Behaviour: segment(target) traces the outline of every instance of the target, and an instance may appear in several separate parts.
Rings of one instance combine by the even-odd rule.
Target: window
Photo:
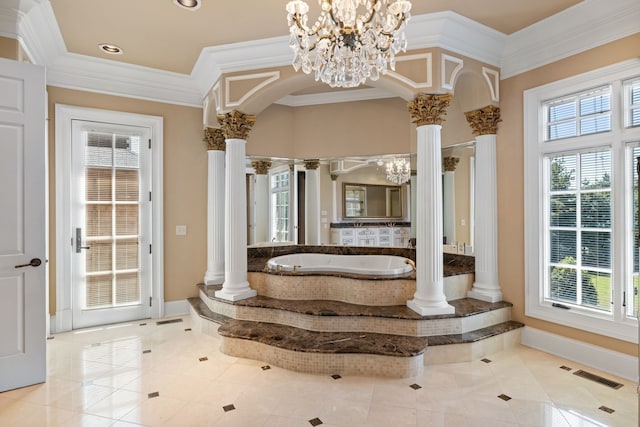
[[[270,204],[271,206],[271,227],[270,229],[271,241],[276,242],[284,242],[290,240],[289,227],[289,200],[290,188],[289,173],[287,169],[284,171],[275,171],[270,174],[271,198]]]
[[[636,165],[640,150],[640,61],[633,60],[537,88],[525,92],[525,215],[526,315],[637,343],[638,284],[640,280],[638,245],[638,176]]]

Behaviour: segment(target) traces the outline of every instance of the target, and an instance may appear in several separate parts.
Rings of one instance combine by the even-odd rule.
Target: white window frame
[[[289,191],[289,195],[291,195],[292,188],[291,175],[288,166],[282,166],[280,167],[276,167],[270,170],[268,178],[269,182],[269,199],[268,203],[269,207],[269,238],[272,239],[274,238],[273,222],[273,194],[284,191],[285,190],[284,186],[276,190],[272,186],[272,176],[282,174],[286,172],[289,176],[289,184],[285,191]],[[288,199],[289,206],[288,207],[289,214],[288,223],[288,241],[292,241],[292,231],[291,216],[290,212],[292,207],[291,206],[291,196]]]
[[[633,59],[525,91],[524,96],[524,169],[525,237],[525,315],[532,317],[631,342],[638,343],[638,321],[634,318],[626,317],[622,306],[624,286],[628,264],[632,259],[622,256],[632,243],[633,237],[629,231],[630,221],[625,218],[629,205],[625,199],[628,190],[628,167],[626,161],[627,143],[640,140],[640,127],[630,128],[625,127],[625,116],[628,106],[623,95],[623,82],[640,75],[640,59]],[[612,289],[612,313],[604,313],[598,310],[572,306],[569,310],[552,306],[552,302],[544,299],[544,241],[541,237],[545,232],[545,158],[553,153],[572,152],[608,147],[612,149],[612,276],[612,284],[622,283]],[[563,139],[547,140],[544,102],[608,84],[612,84],[611,115],[612,131]]]

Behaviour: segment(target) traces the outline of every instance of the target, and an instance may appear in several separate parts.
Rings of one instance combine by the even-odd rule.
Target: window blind
[[[86,132],[85,177],[85,194],[86,230],[87,242],[91,249],[86,252],[85,268],[86,274],[86,308],[101,308],[140,303],[140,246],[139,237],[140,162],[139,158],[140,137],[102,132]]]
[[[611,181],[611,154],[609,150],[553,156],[548,160],[548,212],[547,261],[548,285],[545,290],[546,297],[554,301],[573,304],[607,311],[611,311]]]

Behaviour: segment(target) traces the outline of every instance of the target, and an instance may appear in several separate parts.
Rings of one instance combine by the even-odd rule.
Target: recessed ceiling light
[[[198,9],[201,5],[201,0],[173,0],[173,3],[178,6],[185,9],[193,11]]]
[[[123,49],[116,45],[110,44],[106,44],[102,43],[104,44],[99,44],[99,48],[104,52],[109,54],[116,55],[123,54]]]

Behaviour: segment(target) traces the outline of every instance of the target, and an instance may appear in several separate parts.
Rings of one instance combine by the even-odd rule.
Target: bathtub
[[[344,273],[360,275],[394,277],[406,275],[412,271],[412,267],[407,262],[407,258],[389,255],[344,255],[309,253],[298,253],[275,257],[270,259],[267,264],[268,270],[274,272],[318,273],[322,272],[337,273]]]

